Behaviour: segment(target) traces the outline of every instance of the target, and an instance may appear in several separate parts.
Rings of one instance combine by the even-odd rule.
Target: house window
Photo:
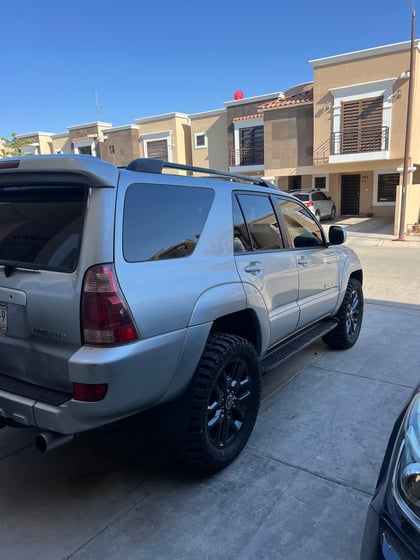
[[[167,140],[157,140],[155,141],[151,141],[147,142],[147,157],[160,159],[168,162],[168,155]]]
[[[341,153],[345,154],[348,153],[373,152],[380,151],[383,145],[382,130],[383,96],[380,97],[346,102],[343,103],[342,112],[342,148]]]
[[[288,190],[300,190],[301,188],[301,177],[300,175],[297,175],[293,176],[289,176],[288,179]]]
[[[328,177],[326,176],[314,176],[313,179],[313,188],[321,190],[328,190],[328,180],[327,182]]]
[[[396,199],[396,188],[400,181],[400,173],[391,173],[389,174],[378,174],[377,191],[377,202],[382,203],[388,203],[390,202],[395,203]]]
[[[31,144],[25,145],[21,147],[18,149],[19,153],[23,154],[24,155],[39,155],[39,144],[37,143],[33,143]]]
[[[260,165],[264,163],[264,130],[262,125],[257,127],[249,128],[242,128],[240,131],[240,165]]]
[[[73,142],[73,149],[75,154],[84,154],[89,155],[96,156],[95,144],[93,140],[87,137],[86,138],[74,139]]]
[[[239,118],[233,122],[234,128],[234,145],[231,151],[231,166],[252,166],[264,166],[264,133],[263,118],[258,116],[252,117]]]
[[[332,113],[332,125],[329,163],[338,163],[364,161],[369,161],[375,159],[386,159],[389,153],[389,134],[391,123],[393,100],[393,90],[396,78],[388,79],[329,89],[333,98]]]
[[[373,191],[373,195],[372,206],[395,206],[396,202],[396,197],[397,187],[401,182],[401,177],[399,172],[391,172],[388,170],[378,170],[374,172]]]
[[[198,133],[194,133],[194,143],[195,149],[207,148],[207,137],[206,133],[202,132]]]
[[[144,157],[148,158],[159,159],[170,162],[173,161],[172,156],[172,152],[171,131],[163,131],[165,132],[160,132],[142,135],[140,139],[143,145],[143,151]]]

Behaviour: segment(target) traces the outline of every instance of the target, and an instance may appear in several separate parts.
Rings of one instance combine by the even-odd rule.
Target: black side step
[[[277,347],[264,357],[261,363],[261,370],[262,374],[265,374],[296,353],[332,330],[337,326],[337,319],[329,319],[314,325]]]

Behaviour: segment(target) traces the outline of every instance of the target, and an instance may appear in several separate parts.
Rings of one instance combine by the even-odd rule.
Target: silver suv
[[[338,226],[330,226],[328,238],[304,204],[262,180],[152,160],[135,160],[123,170],[91,156],[28,156],[0,162],[0,426],[33,426],[38,449],[45,452],[72,439],[76,433],[104,425],[133,414],[163,405],[176,413],[176,445],[184,460],[199,468],[212,471],[225,467],[239,454],[251,434],[259,408],[262,374],[320,336],[332,348],[350,348],[359,336],[363,316],[362,268],[352,249],[343,245],[346,232]],[[163,173],[165,167],[174,168],[177,174]]]
[[[319,190],[313,189],[307,190],[300,190],[288,191],[294,196],[303,202],[308,207],[318,220],[325,219],[335,220],[336,215],[336,206],[332,198]]]

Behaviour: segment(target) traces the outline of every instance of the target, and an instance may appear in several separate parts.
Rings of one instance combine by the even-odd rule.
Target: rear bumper
[[[193,374],[195,368],[193,356],[191,356],[191,371],[179,372],[179,363],[186,336],[186,330],[162,335],[119,347],[107,348],[81,347],[68,361],[68,374],[70,385],[75,382],[89,384],[108,383],[108,390],[104,399],[97,402],[85,402],[73,400],[72,394],[44,388],[0,374],[0,417],[10,422],[63,434],[72,434],[110,423],[153,406],[161,400],[176,373],[177,377],[181,373],[185,385]]]

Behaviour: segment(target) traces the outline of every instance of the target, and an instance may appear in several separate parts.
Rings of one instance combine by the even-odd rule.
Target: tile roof
[[[234,118],[233,121],[247,120],[248,119],[261,118],[261,116],[260,114],[257,114],[253,115],[248,115],[237,117]]]
[[[270,109],[287,106],[296,105],[313,102],[313,89],[305,91],[287,97],[281,98],[276,99],[258,106],[258,109]]]

